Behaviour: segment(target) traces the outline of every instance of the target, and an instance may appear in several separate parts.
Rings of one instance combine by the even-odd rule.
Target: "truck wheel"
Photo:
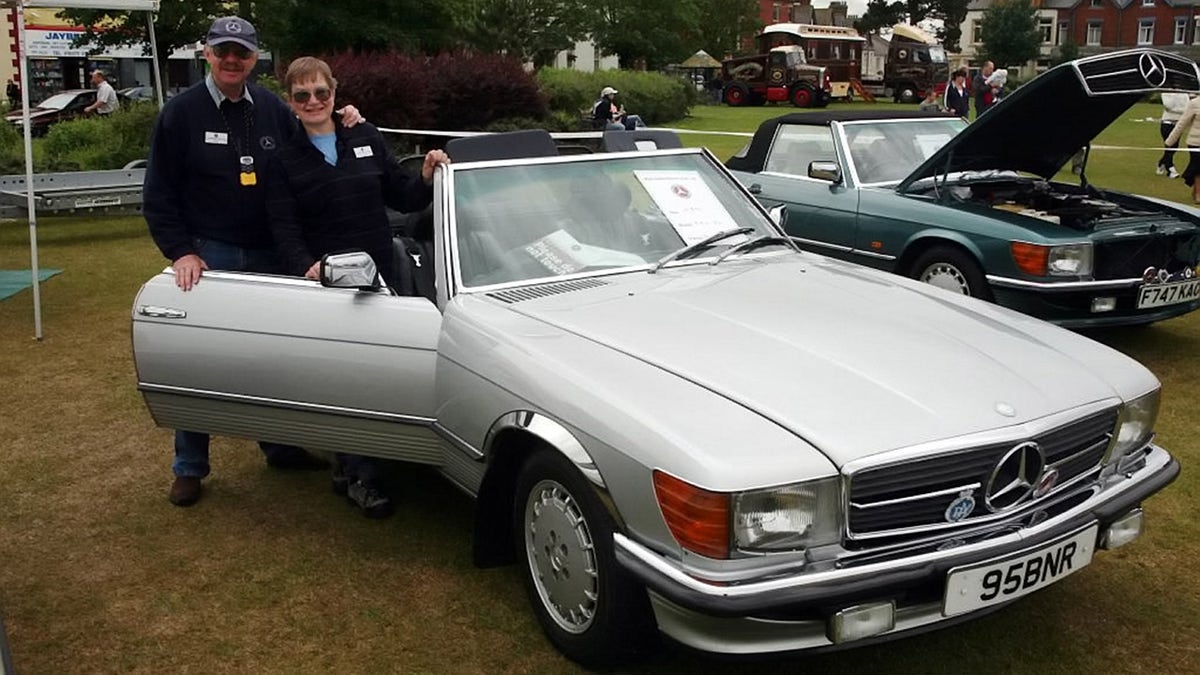
[[[798,85],[793,90],[791,96],[791,101],[794,106],[800,108],[807,108],[813,106],[813,93],[812,89],[805,85]]]
[[[515,545],[526,589],[538,620],[550,641],[567,657],[590,668],[603,667],[634,659],[654,643],[657,633],[646,592],[623,573],[615,559],[613,537],[616,525],[588,482],[571,462],[556,451],[542,450],[532,455],[522,468],[517,480],[513,516]]]
[[[726,104],[735,107],[746,105],[748,96],[748,91],[742,84],[730,84],[725,89],[723,93],[723,97]]]
[[[917,99],[915,87],[911,85],[906,84],[898,87],[895,92],[894,100],[898,103],[915,103]]]
[[[974,258],[963,250],[949,246],[935,246],[919,256],[911,267],[911,276],[919,281],[953,292],[989,301],[994,299],[983,271]]]

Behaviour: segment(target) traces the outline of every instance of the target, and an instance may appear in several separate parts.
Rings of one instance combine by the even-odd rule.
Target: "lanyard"
[[[250,152],[251,129],[253,122],[253,104],[244,99],[238,103],[226,100],[220,107],[221,116],[225,124],[227,133],[233,137],[235,153],[239,163],[239,181],[242,186],[253,186],[257,184],[257,179],[254,164],[254,159]],[[243,113],[244,135],[235,134],[227,114],[228,108],[236,105],[241,106]],[[227,101],[229,105],[225,105]]]

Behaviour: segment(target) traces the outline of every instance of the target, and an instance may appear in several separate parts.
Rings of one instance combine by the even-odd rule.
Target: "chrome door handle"
[[[154,306],[141,305],[137,307],[137,313],[144,316],[160,318],[175,319],[181,319],[186,318],[187,314],[185,311],[178,309]]]

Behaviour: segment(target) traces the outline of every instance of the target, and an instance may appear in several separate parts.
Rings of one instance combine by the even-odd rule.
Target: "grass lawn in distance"
[[[45,219],[40,223],[41,265],[65,270],[42,286],[46,340],[34,343],[29,290],[0,302],[0,603],[18,673],[131,672],[253,672],[558,673],[579,672],[546,643],[528,605],[515,567],[481,571],[470,564],[471,501],[428,469],[401,465],[394,473],[398,510],[390,521],[366,521],[329,490],[328,475],[268,471],[252,441],[216,438],[206,498],[189,510],[167,504],[171,432],[154,427],[137,394],[130,350],[130,312],[139,284],[165,266],[138,218]],[[1199,313],[1142,329],[1113,330],[1091,334],[1147,364],[1165,383],[1158,438],[1185,466],[1180,480],[1146,503],[1147,533],[1128,547],[1098,555],[1091,567],[987,617],[905,640],[830,654],[729,661],[670,647],[631,673],[743,673],[842,672],[901,673],[1200,673],[1200,570],[1200,522],[1194,515],[1200,491],[1200,401],[1193,393],[1200,362]],[[1096,152],[1091,174],[1101,186],[1185,197],[1183,184],[1153,175],[1153,153]],[[684,124],[752,132],[758,115],[791,111],[705,107]],[[21,222],[0,223],[0,269],[28,266],[28,226]],[[1152,146],[1158,142],[1157,125],[1123,119],[1101,137],[1108,142]],[[1127,117],[1153,117],[1155,105]]]

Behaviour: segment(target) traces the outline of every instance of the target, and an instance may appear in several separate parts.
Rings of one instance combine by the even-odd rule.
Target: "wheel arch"
[[[617,523],[622,522],[616,513],[602,476],[594,460],[576,436],[559,422],[543,414],[526,410],[508,412],[493,422],[485,438],[483,450],[488,467],[477,496],[475,520],[473,528],[473,560],[478,567],[491,567],[511,564],[517,560],[512,545],[511,515],[517,478],[526,459],[541,449],[559,453],[574,465],[598,495]]]
[[[958,249],[972,257],[986,274],[986,268],[983,262],[983,253],[973,241],[954,232],[941,232],[937,233],[928,233],[916,235],[905,247],[895,266],[893,271],[904,276],[910,276],[915,270],[911,269],[915,261],[925,252],[935,247],[942,246]]]

